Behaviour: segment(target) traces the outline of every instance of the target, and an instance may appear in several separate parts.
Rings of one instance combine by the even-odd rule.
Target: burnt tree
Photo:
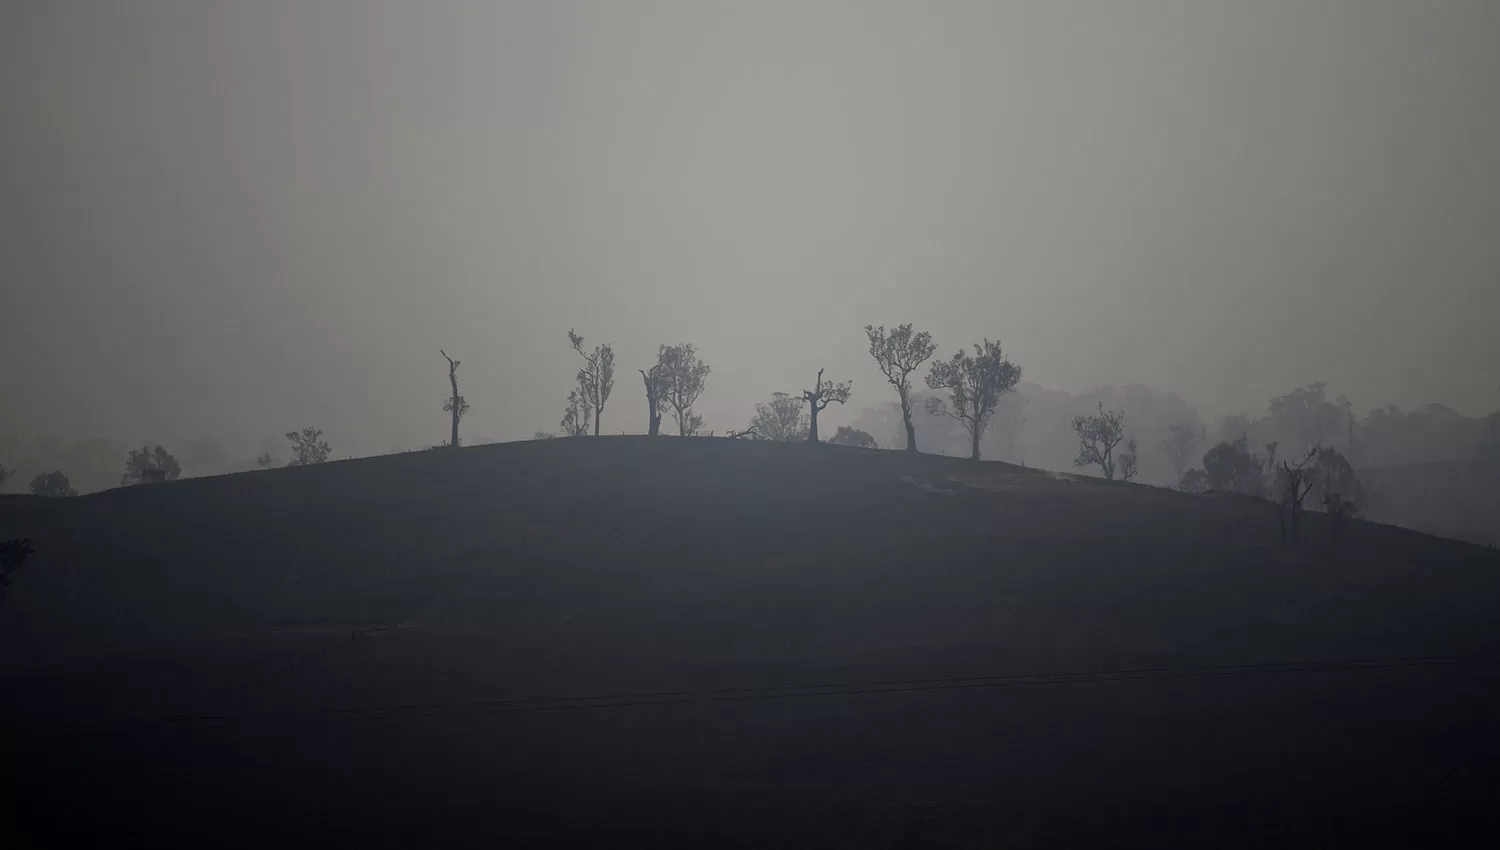
[[[819,443],[818,426],[818,415],[831,403],[845,404],[851,396],[851,382],[835,382],[823,380],[823,370],[819,368],[814,389],[802,391],[802,399],[809,404],[809,419],[808,442]]]

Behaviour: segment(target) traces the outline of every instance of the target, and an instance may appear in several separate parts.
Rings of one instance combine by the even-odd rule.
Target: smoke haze
[[[261,0],[257,2],[22,0],[0,8],[0,281],[4,281],[6,392],[0,432],[179,440],[214,433],[238,447],[312,423],[332,435],[338,456],[435,443],[447,436],[445,349],[461,359],[470,437],[508,440],[555,427],[578,363],[565,332],[614,345],[620,368],[603,431],[645,429],[637,375],[662,343],[693,342],[713,370],[699,408],[711,430],[741,427],[770,393],[807,387],[817,369],[856,383],[852,403],[829,411],[827,431],[894,397],[867,355],[862,325],[912,322],[933,332],[943,354],[984,337],[999,338],[1030,381],[1066,392],[1136,382],[1181,395],[1204,416],[1262,408],[1269,397],[1317,379],[1354,398],[1356,409],[1440,401],[1472,415],[1495,407],[1500,305],[1500,49],[1500,5],[1484,0],[1045,2],[406,2],[402,0]]]

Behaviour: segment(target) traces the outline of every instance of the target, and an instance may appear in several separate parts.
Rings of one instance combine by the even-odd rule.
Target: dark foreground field
[[[704,439],[603,438],[536,442],[414,454],[134,488],[67,500],[0,498],[0,536],[30,535],[38,549],[0,609],[0,749],[4,759],[4,846],[598,846],[602,847],[1453,846],[1500,838],[1500,557],[1491,551],[1384,526],[1356,523],[1330,551],[1324,517],[1310,518],[1301,555],[1278,553],[1274,508],[1250,499],[1182,494],[930,457]]]

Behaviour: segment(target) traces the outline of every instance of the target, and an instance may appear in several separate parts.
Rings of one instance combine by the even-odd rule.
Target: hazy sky
[[[661,342],[694,341],[714,370],[701,407],[711,429],[743,426],[756,400],[809,384],[817,367],[856,381],[854,402],[834,422],[890,395],[866,354],[862,325],[913,321],[932,330],[945,351],[984,336],[999,337],[1030,379],[1062,390],[1136,381],[1182,394],[1204,414],[1262,409],[1268,396],[1319,378],[1367,407],[1441,401],[1474,413],[1500,407],[1500,4],[1491,0],[1213,0],[894,2],[255,0],[0,0],[0,349],[6,382],[0,432],[169,438],[212,433],[235,445],[317,423],[360,454],[444,439],[445,349],[461,358],[469,436],[512,438],[555,427],[576,366],[565,332],[614,343],[621,368],[604,431],[644,429],[638,374]]]

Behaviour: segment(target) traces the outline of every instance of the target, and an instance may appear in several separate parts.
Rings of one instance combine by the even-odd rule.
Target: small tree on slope
[[[802,397],[809,405],[810,424],[808,434],[808,443],[819,443],[818,426],[818,416],[831,403],[845,404],[851,396],[851,382],[835,382],[822,380],[823,370],[819,368],[814,389],[803,391]]]
[[[599,345],[591,352],[585,352],[583,348],[584,339],[570,329],[569,338],[573,348],[585,360],[585,366],[577,373],[577,380],[584,399],[593,412],[593,432],[595,436],[599,435],[603,409],[612,390],[614,382],[614,356],[611,346],[607,344]]]
[[[929,413],[946,415],[960,422],[968,432],[971,442],[971,460],[980,460],[980,441],[1002,395],[1014,389],[1022,374],[1021,368],[1005,358],[999,342],[986,339],[982,344],[975,344],[973,356],[961,349],[948,360],[933,362],[926,378],[927,387],[936,390],[948,390],[950,403],[946,404],[939,398],[931,398],[928,403]]]
[[[443,356],[448,362],[449,368],[448,372],[451,386],[451,395],[444,403],[443,410],[451,415],[451,436],[448,446],[455,448],[460,447],[459,426],[460,420],[469,411],[469,405],[463,396],[459,394],[456,373],[461,362],[450,357],[440,349]]]
[[[888,381],[897,390],[906,437],[906,451],[917,452],[917,446],[912,415],[910,375],[932,356],[936,348],[928,331],[914,332],[912,324],[906,323],[887,331],[884,326],[876,327],[867,325],[865,329],[869,343],[869,352]]]

